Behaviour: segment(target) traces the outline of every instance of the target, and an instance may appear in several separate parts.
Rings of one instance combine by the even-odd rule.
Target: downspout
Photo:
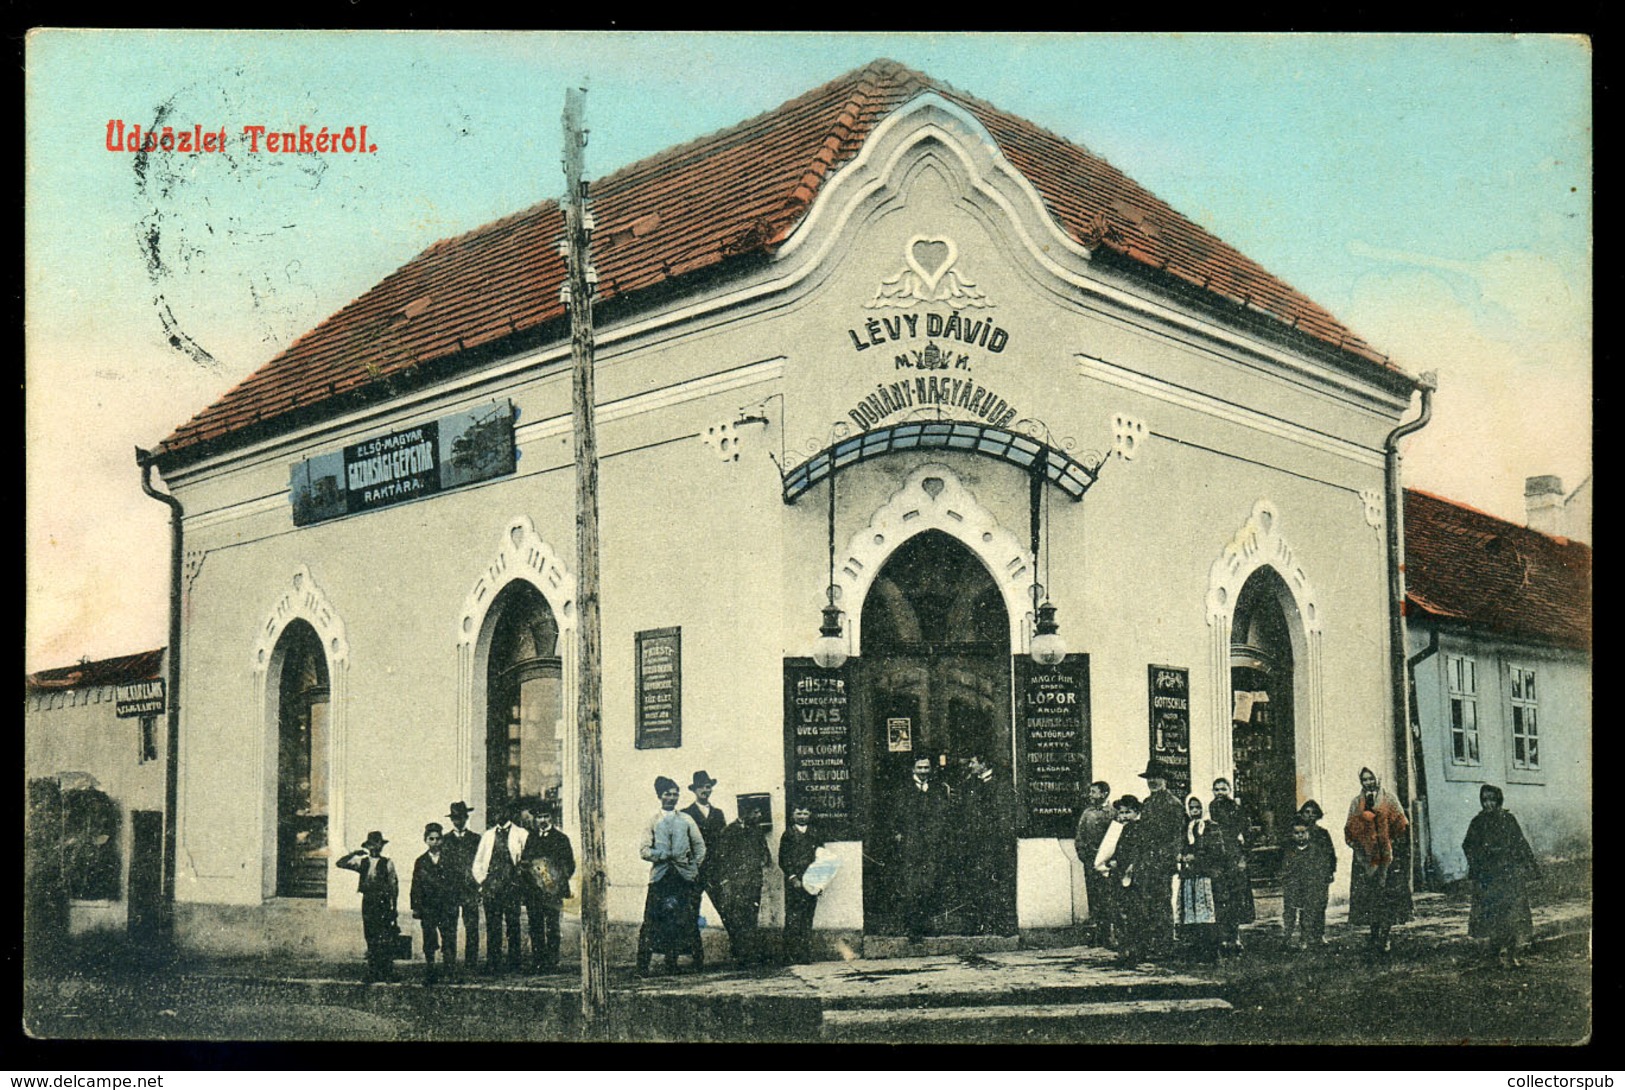
[[[1432,396],[1438,384],[1435,373],[1426,371],[1417,382],[1422,397],[1417,418],[1395,428],[1384,441],[1386,517],[1388,556],[1390,667],[1392,707],[1391,712],[1396,765],[1395,788],[1401,803],[1414,822],[1416,816],[1413,810],[1414,780],[1410,727],[1407,649],[1404,615],[1405,601],[1402,460],[1398,446],[1400,440],[1423,429],[1430,421]],[[1414,860],[1414,840],[1408,839]]]
[[[150,481],[156,455],[137,447],[136,460],[141,469],[143,492],[170,507],[170,532],[171,546],[168,641],[166,651],[167,681],[166,705],[167,711],[164,844],[162,875],[163,930],[173,939],[176,875],[179,749],[180,727],[180,664],[183,563],[183,507],[174,496],[157,491]]]
[[[1421,843],[1413,861],[1413,883],[1419,888],[1438,889],[1436,864],[1432,846],[1432,833],[1429,791],[1420,724],[1420,716],[1415,704],[1415,680],[1417,666],[1440,652],[1439,625],[1435,623],[1428,627],[1428,643],[1422,650],[1407,659],[1407,692],[1412,699],[1410,724],[1412,742],[1417,748],[1415,777],[1417,798],[1412,807],[1420,810],[1423,821],[1412,823],[1421,826]]]

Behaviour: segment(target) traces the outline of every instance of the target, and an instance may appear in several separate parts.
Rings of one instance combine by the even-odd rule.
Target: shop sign
[[[784,733],[787,805],[808,804],[819,832],[828,840],[855,839],[852,777],[852,749],[849,668],[826,669],[805,658],[784,660],[785,698],[785,728]]]
[[[1018,701],[1016,721],[1017,765],[1015,780],[1018,809],[1018,836],[1072,838],[1090,779],[1089,655],[1073,654],[1054,666],[1039,665],[1024,655],[1014,657]]]
[[[166,689],[163,678],[117,686],[115,698],[115,716],[119,718],[138,718],[162,714],[165,710]]]
[[[1148,669],[1150,724],[1150,758],[1168,768],[1170,775],[1169,789],[1181,798],[1187,797],[1190,789],[1190,716],[1189,671],[1185,668],[1151,665]]]
[[[639,631],[635,636],[636,689],[636,723],[635,744],[637,749],[679,748],[681,744],[681,644],[680,627]]]
[[[505,400],[376,437],[300,461],[291,468],[290,492],[295,525],[304,525],[388,506],[514,472],[513,406]]]
[[[960,414],[982,420],[993,426],[1006,427],[1018,417],[1018,410],[998,393],[968,378],[944,376],[916,376],[891,383],[878,383],[847,410],[846,416],[861,432],[874,428],[893,415],[917,408],[958,410]]]

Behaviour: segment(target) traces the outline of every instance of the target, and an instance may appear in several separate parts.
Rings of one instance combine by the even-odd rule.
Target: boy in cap
[[[424,985],[433,985],[438,977],[435,964],[436,953],[444,948],[443,963],[448,970],[455,961],[455,922],[462,885],[454,863],[443,852],[443,830],[439,822],[426,824],[424,832],[425,852],[415,861],[409,899],[412,916],[421,922],[425,963]]]
[[[662,808],[648,821],[640,847],[640,857],[652,865],[643,919],[638,938],[637,965],[640,975],[648,975],[654,953],[665,954],[667,972],[676,972],[678,956],[693,951],[693,887],[707,850],[702,836],[692,817],[675,809],[681,792],[676,781],[662,775],[655,779],[655,790]]]
[[[562,901],[570,894],[570,880],[575,872],[576,863],[571,842],[567,835],[554,824],[557,813],[557,799],[544,798],[532,800],[526,806],[524,819],[530,833],[522,852],[525,867],[524,901],[529,923],[532,955],[537,972],[548,973],[556,971],[560,950],[560,921]]]
[[[398,933],[398,877],[393,863],[381,854],[387,842],[379,830],[370,831],[362,846],[339,859],[335,866],[359,873],[358,890],[362,896],[362,919],[367,952],[366,982],[393,980],[393,944]]]
[[[457,910],[452,917],[442,960],[448,967],[454,959],[456,934],[459,917],[465,934],[464,951],[464,965],[470,969],[478,965],[480,950],[480,889],[472,874],[473,861],[478,850],[480,835],[478,831],[468,828],[468,819],[473,810],[460,800],[450,804],[447,816],[452,826],[442,834],[441,850],[459,880]]]
[[[804,964],[811,961],[811,933],[818,895],[803,889],[802,880],[808,867],[814,862],[822,839],[811,827],[811,808],[806,802],[798,800],[791,808],[791,819],[780,839],[778,864],[784,875],[785,914],[783,932],[784,959],[791,964]]]

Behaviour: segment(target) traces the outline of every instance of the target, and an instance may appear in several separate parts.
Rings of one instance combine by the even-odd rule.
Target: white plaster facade
[[[1050,493],[1046,585],[1071,651],[1090,655],[1093,776],[1134,791],[1147,754],[1147,663],[1190,668],[1194,783],[1229,771],[1229,619],[1242,580],[1263,564],[1278,569],[1295,656],[1299,787],[1335,817],[1364,764],[1392,774],[1383,535],[1371,524],[1369,496],[1383,489],[1382,443],[1409,406],[1408,379],[1379,383],[1221,321],[1101,266],[1053,224],[1034,191],[967,112],[926,93],[881,122],[857,158],[830,177],[798,230],[764,267],[597,332],[602,541],[603,725],[611,921],[636,923],[649,870],[635,852],[656,777],[709,769],[725,807],[733,791],[769,791],[784,821],[783,660],[809,654],[827,579],[825,485],[792,505],[783,502],[780,476],[856,427],[848,413],[879,386],[924,376],[895,366],[898,353],[925,349],[926,335],[856,348],[868,321],[958,312],[1006,331],[1003,350],[958,343],[970,377],[1075,457],[1113,454],[1081,503]],[[462,797],[482,812],[484,608],[509,580],[528,579],[545,595],[564,635],[574,633],[574,507],[568,344],[494,362],[380,406],[192,462],[165,475],[184,508],[186,550],[198,559],[185,590],[177,882],[184,938],[211,949],[278,945],[276,919],[297,918],[306,936],[284,948],[358,949],[354,884],[333,873],[324,905],[277,903],[266,824],[267,746],[276,729],[264,682],[278,625],[300,615],[323,637],[332,684],[330,842],[347,848],[381,828],[406,875],[420,828]],[[1028,482],[1023,470],[969,451],[894,452],[838,473],[837,566],[855,654],[865,581],[920,526],[944,530],[978,555],[1005,592],[1012,654],[1023,653],[1031,628]],[[289,466],[302,458],[503,397],[517,407],[515,474],[398,506],[295,528],[289,505]],[[634,633],[676,625],[683,632],[682,748],[634,749]],[[1069,839],[1020,843],[1017,907],[1022,928],[1065,926],[1087,912]],[[819,929],[862,928],[861,867],[847,866],[820,902]],[[573,754],[574,641],[564,638],[566,751]],[[564,828],[576,833],[574,765],[566,766]],[[765,916],[777,918],[778,894],[770,881]],[[946,419],[987,419],[948,405]]]

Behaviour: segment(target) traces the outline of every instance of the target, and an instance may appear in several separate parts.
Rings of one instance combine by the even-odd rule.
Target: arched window
[[[503,590],[492,607],[496,617],[488,662],[487,693],[486,799],[488,815],[494,802],[559,792],[563,768],[562,675],[557,626],[548,602],[532,584],[519,579]]]
[[[282,665],[278,681],[277,896],[325,898],[329,862],[328,829],[329,781],[329,675],[321,641],[309,623],[295,619],[282,634],[278,648]]]

